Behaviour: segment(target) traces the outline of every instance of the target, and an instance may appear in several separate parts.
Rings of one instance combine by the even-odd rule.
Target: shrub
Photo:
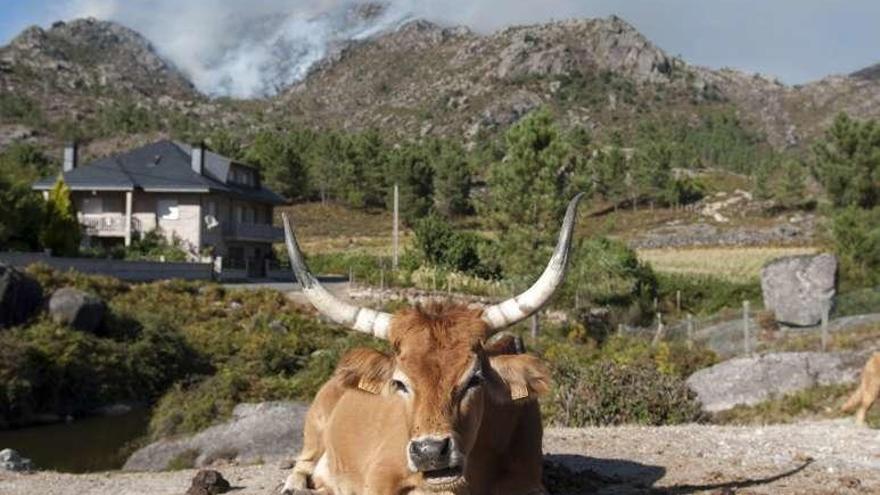
[[[124,258],[131,260],[158,260],[163,259],[166,261],[187,261],[188,254],[183,245],[183,243],[175,234],[170,241],[160,230],[156,229],[151,231],[143,233],[141,237],[133,240],[130,246],[124,250]]]
[[[36,102],[28,97],[4,91],[0,96],[0,116],[7,120],[21,122],[27,125],[37,127],[44,124],[44,117],[40,108]]]
[[[551,367],[553,375],[553,389],[541,405],[548,423],[574,427],[630,423],[655,425],[687,422],[701,419],[699,405],[683,381],[694,372],[717,362],[718,358],[712,351],[701,347],[688,348],[682,343],[663,343],[653,348],[647,340],[633,337],[613,336],[599,347],[560,342],[555,338],[545,336],[539,344],[538,353]]]
[[[652,315],[651,305],[657,289],[656,276],[650,266],[639,261],[636,253],[622,242],[604,238],[595,238],[579,243],[573,250],[570,267],[566,282],[557,298],[564,306],[573,307],[576,296],[581,304],[587,308],[598,306],[610,308],[610,312],[601,328],[587,328],[597,337],[615,327],[618,323],[639,324]],[[594,326],[601,322],[593,321]]]
[[[81,235],[80,227],[70,195],[70,190],[59,174],[58,179],[49,194],[45,209],[45,222],[40,237],[40,242],[44,247],[52,250],[54,255],[75,255],[78,251]]]
[[[415,238],[415,246],[425,261],[432,265],[460,272],[474,273],[479,271],[480,266],[479,247],[479,238],[472,234],[459,232],[453,229],[448,222],[437,216],[431,215],[417,222],[414,230]]]
[[[880,282],[880,207],[869,210],[865,210],[853,207],[849,207],[840,211],[833,216],[831,227],[831,232],[835,251],[840,256],[842,279],[851,286],[875,285]]]
[[[619,364],[612,361],[603,361],[584,367],[557,366],[554,371],[555,386],[551,393],[550,404],[547,408],[549,415],[548,420],[553,423],[568,426],[635,424],[652,425],[675,424],[700,420],[700,407],[693,393],[679,377],[662,373],[656,368],[644,363]]]
[[[658,298],[669,309],[675,308],[677,291],[681,293],[682,311],[698,314],[714,314],[725,308],[739,308],[744,300],[761,300],[761,293],[760,284],[756,281],[743,283],[739,282],[733,282],[710,276],[657,273]]]

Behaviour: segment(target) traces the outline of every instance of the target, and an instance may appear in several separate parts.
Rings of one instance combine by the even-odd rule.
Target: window
[[[103,202],[101,197],[92,196],[90,197],[84,197],[82,201],[82,214],[98,214],[103,213]]]
[[[235,214],[235,221],[238,223],[243,223],[243,209],[241,205],[236,205],[234,210]]]
[[[179,208],[177,199],[159,199],[157,202],[157,216],[163,220],[179,220]]]

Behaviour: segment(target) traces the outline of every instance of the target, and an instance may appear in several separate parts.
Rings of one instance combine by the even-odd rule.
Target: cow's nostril
[[[440,450],[439,454],[441,455],[439,456],[448,456],[450,452],[450,438],[448,437],[441,441]]]
[[[411,441],[409,447],[410,458],[414,466],[420,471],[433,470],[448,467],[451,457],[452,444],[450,436],[442,438],[425,438]]]

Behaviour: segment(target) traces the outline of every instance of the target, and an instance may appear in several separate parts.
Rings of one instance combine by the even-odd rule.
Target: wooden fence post
[[[694,335],[693,315],[689,313],[687,315],[687,347],[692,350],[694,343],[693,339]]]
[[[829,311],[825,310],[822,314],[821,327],[821,348],[822,352],[827,352],[828,347],[829,343]]]
[[[531,316],[531,335],[533,339],[537,339],[540,329],[539,316],[537,311]]]
[[[659,344],[663,338],[664,330],[665,328],[662,319],[662,313],[656,313],[657,321],[657,328],[651,345],[655,346]]]
[[[749,322],[749,307],[750,303],[746,300],[747,301],[743,301],[743,328],[744,348],[744,352],[747,356],[751,355],[751,344]]]
[[[681,291],[677,289],[676,294],[676,304],[677,314],[680,315],[681,311]]]

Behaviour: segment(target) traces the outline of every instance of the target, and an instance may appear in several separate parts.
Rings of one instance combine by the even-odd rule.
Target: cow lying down
[[[542,427],[537,398],[549,389],[548,370],[538,358],[522,353],[520,343],[512,337],[490,340],[493,335],[539,310],[563,281],[580,194],[569,203],[556,249],[546,269],[534,285],[522,294],[486,309],[441,304],[402,310],[392,315],[352,305],[328,293],[308,270],[288,220],[284,218],[287,246],[292,266],[306,296],[319,311],[336,322],[389,341],[392,350],[390,354],[364,348],[352,350],[341,359],[331,379],[318,391],[305,421],[303,447],[282,494],[368,495],[429,494],[512,495],[545,494],[542,482]]]

